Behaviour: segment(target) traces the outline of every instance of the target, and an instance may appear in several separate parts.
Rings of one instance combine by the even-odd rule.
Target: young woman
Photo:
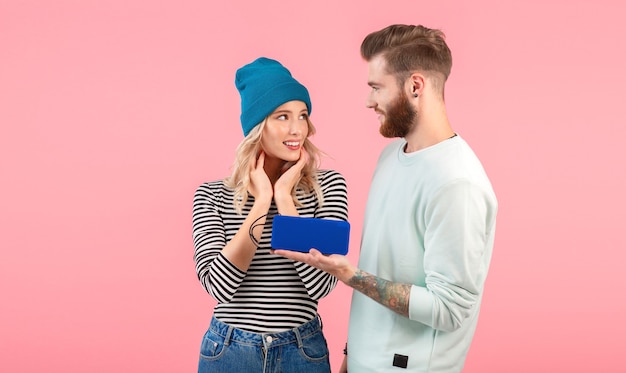
[[[217,301],[209,327],[202,341],[198,372],[330,372],[328,349],[317,310],[318,300],[329,294],[337,282],[336,278],[309,265],[272,254],[270,244],[272,220],[275,214],[347,220],[347,189],[343,176],[334,170],[319,170],[320,152],[308,138],[316,132],[309,118],[311,104],[308,90],[292,77],[291,73],[276,60],[261,57],[237,70],[235,82],[241,96],[241,124],[245,137],[238,147],[231,176],[225,179],[203,184],[195,192],[193,208],[193,231],[196,271],[203,286]]]

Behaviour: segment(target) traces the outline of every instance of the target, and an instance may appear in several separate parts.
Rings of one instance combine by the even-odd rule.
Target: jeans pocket
[[[212,332],[209,330],[204,335],[200,350],[200,354],[202,358],[209,359],[214,359],[218,358],[223,353],[225,349],[224,338],[221,336]]]
[[[329,352],[325,338],[321,331],[319,331],[302,339],[302,347],[300,348],[300,352],[307,360],[312,361],[322,361],[328,359]]]

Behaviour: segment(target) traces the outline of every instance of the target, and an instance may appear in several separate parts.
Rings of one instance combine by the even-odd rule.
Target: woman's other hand
[[[297,162],[284,170],[282,174],[276,182],[274,186],[274,198],[281,214],[288,215],[297,215],[297,211],[295,214],[288,211],[283,212],[281,211],[281,206],[285,206],[290,210],[290,205],[295,209],[291,192],[301,176],[303,169],[309,160],[309,155],[303,147],[301,150],[300,157]]]
[[[257,200],[271,200],[273,193],[271,182],[264,169],[265,154],[262,150],[255,162],[251,162],[250,169],[250,182],[248,192]]]

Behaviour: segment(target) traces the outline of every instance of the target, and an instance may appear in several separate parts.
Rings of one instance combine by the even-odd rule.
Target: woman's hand
[[[303,169],[308,162],[310,157],[304,148],[301,148],[300,157],[296,163],[284,170],[282,174],[276,182],[274,186],[274,198],[278,206],[282,203],[287,203],[292,200],[291,192],[301,176]]]
[[[271,201],[273,194],[272,186],[268,176],[264,169],[265,154],[262,150],[255,162],[251,162],[250,167],[250,183],[247,191],[257,200],[267,200]]]

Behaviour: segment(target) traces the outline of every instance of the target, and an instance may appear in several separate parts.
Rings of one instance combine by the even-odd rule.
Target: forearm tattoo
[[[408,317],[408,310],[411,286],[410,284],[396,283],[382,279],[371,274],[358,269],[353,277],[348,281],[348,285],[399,314]]]

